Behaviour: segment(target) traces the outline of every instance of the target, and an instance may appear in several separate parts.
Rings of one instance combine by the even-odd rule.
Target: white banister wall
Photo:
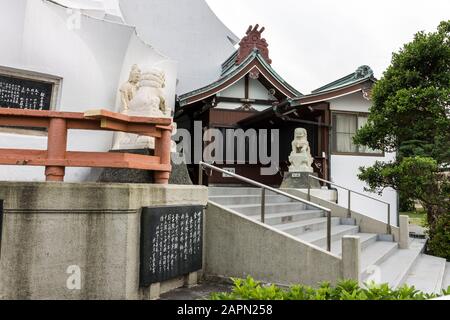
[[[392,189],[386,189],[381,196],[375,193],[370,193],[365,191],[366,184],[358,178],[359,168],[372,166],[377,161],[391,161],[395,159],[395,154],[387,153],[383,156],[362,155],[340,155],[332,153],[330,163],[331,181],[350,189],[361,192],[391,204],[391,224],[397,226],[398,216],[398,195],[396,191]],[[358,92],[353,94],[330,100],[330,108],[331,112],[345,112],[368,113],[373,102],[364,99],[361,92]],[[351,201],[353,210],[378,220],[386,221],[386,205],[377,202],[358,195],[352,195]],[[346,207],[348,200],[347,192],[338,188],[338,201],[339,205]]]

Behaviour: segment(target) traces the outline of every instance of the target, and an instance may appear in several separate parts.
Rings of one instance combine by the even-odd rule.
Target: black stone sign
[[[0,258],[1,256],[1,250],[2,238],[3,222],[3,200],[0,200]]]
[[[197,271],[202,270],[203,238],[203,206],[187,206],[165,207],[157,207],[143,208],[141,220],[140,269],[140,287],[147,287],[154,283],[162,282],[168,280]]]
[[[50,110],[53,87],[53,84],[45,82],[26,79],[5,75],[0,75],[0,107],[21,109],[42,110]]]

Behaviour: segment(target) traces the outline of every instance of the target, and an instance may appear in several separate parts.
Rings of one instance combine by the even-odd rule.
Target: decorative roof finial
[[[254,27],[251,24],[246,32],[246,36],[241,40],[237,58],[235,63],[239,64],[243,62],[252,52],[255,48],[258,50],[267,63],[271,64],[272,60],[269,57],[269,53],[268,44],[266,39],[262,38],[262,34],[265,30],[264,26],[259,30],[259,26],[257,23]]]
[[[365,65],[361,66],[355,71],[355,73],[354,78],[357,79],[368,77],[369,77],[373,76],[373,72],[371,68],[369,66]]]

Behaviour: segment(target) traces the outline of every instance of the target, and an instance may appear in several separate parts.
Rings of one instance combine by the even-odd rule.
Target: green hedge
[[[378,285],[374,283],[368,283],[361,287],[356,281],[350,280],[341,281],[335,286],[331,286],[330,283],[321,283],[317,289],[309,286],[295,285],[287,289],[283,289],[274,285],[265,285],[260,282],[256,281],[249,276],[246,280],[242,279],[232,279],[234,284],[231,293],[213,293],[210,297],[211,300],[426,300],[436,298],[442,296],[435,294],[427,294],[419,291],[412,287],[405,285],[397,289],[393,289],[387,284]],[[442,295],[450,295],[450,285],[447,290],[442,290]]]

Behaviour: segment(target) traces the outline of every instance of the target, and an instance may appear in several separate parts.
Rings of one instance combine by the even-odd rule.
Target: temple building
[[[306,129],[313,159],[313,168],[318,177],[364,193],[365,184],[358,179],[359,167],[372,165],[376,161],[385,161],[393,158],[393,155],[355,145],[352,139],[358,129],[366,123],[371,104],[370,99],[371,88],[376,80],[370,67],[366,66],[357,67],[354,72],[321,87],[308,94],[303,94],[283,79],[272,67],[267,40],[262,37],[263,29],[257,25],[248,29],[238,48],[221,66],[221,76],[216,81],[178,97],[175,119],[179,128],[184,128],[195,134],[195,122],[201,121],[203,133],[212,128],[221,131],[224,138],[224,162],[215,161],[215,165],[232,172],[271,186],[280,187],[289,166],[289,155],[292,151],[291,144],[296,127]],[[235,139],[226,134],[227,129],[257,130],[265,129],[270,130],[277,129],[279,133],[279,160],[277,173],[270,175],[261,175],[261,168],[268,165],[260,163],[250,163],[251,156],[258,150],[253,146],[261,144],[250,138],[246,138],[245,153],[245,161],[239,161],[235,158],[230,159],[226,154],[227,139]],[[229,176],[214,172],[202,179],[210,186],[239,186],[240,182]],[[391,204],[393,209],[397,207],[397,196],[395,191],[386,190],[381,198]],[[369,210],[364,204],[364,199],[356,196],[352,204],[354,208],[368,214],[375,210]],[[338,201],[345,206],[347,201],[346,191],[338,189]],[[197,165],[193,164],[189,169],[194,182],[198,179]],[[195,163],[194,141],[193,143],[188,162]],[[380,204],[380,211],[385,212],[384,205]]]

